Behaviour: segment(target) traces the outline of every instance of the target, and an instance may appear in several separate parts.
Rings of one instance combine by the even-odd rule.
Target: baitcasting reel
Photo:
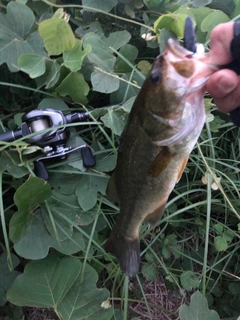
[[[43,161],[47,159],[60,157],[60,159],[65,159],[68,154],[77,150],[81,149],[82,158],[84,167],[88,168],[95,166],[95,159],[89,146],[83,145],[74,148],[65,146],[69,137],[69,133],[64,125],[69,123],[85,121],[89,119],[89,113],[75,113],[64,115],[61,111],[52,109],[46,109],[44,110],[34,110],[24,115],[23,114],[21,129],[14,131],[5,132],[0,134],[0,141],[11,142],[23,137],[33,134],[35,134],[25,139],[26,142],[32,144],[42,147],[46,155],[39,158],[34,162],[34,171],[37,176],[45,180],[49,180],[49,175],[44,165]],[[50,129],[52,130],[45,130]]]

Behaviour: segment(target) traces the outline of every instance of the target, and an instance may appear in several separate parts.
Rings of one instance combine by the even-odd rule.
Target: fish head
[[[177,109],[177,106],[182,107],[182,101],[191,93],[199,93],[202,97],[204,93],[204,85],[209,77],[216,71],[219,70],[217,66],[209,63],[209,53],[193,53],[187,50],[172,39],[169,39],[165,51],[157,57],[147,78],[146,85],[147,90],[145,90],[146,95],[145,104],[149,111],[162,117],[169,117],[173,111],[177,113],[183,111]]]

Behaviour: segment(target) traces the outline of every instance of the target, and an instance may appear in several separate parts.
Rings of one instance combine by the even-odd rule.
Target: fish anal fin
[[[167,199],[164,199],[159,205],[157,209],[156,209],[152,212],[145,218],[144,223],[147,223],[151,225],[152,226],[156,225],[161,218],[164,212],[165,207],[167,202]]]
[[[168,147],[162,147],[160,151],[153,161],[150,165],[148,169],[148,176],[153,177],[153,178],[159,176],[167,167],[176,154],[175,153],[171,153]]]
[[[181,178],[181,177],[186,166],[189,158],[189,154],[182,162],[180,166],[178,174],[176,183],[178,183]]]
[[[131,278],[135,277],[139,271],[140,263],[140,248],[139,237],[130,239],[120,234],[118,234],[116,228],[114,228],[111,233],[110,236],[105,245],[105,250],[113,254],[118,259],[121,269],[125,274]]]
[[[113,172],[109,180],[107,187],[106,193],[108,197],[114,204],[118,204],[119,206],[119,199],[116,184],[116,171],[113,171]]]

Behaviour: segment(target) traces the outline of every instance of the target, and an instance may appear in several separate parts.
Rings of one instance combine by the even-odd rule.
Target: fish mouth
[[[165,51],[166,58],[169,62],[174,68],[178,75],[179,75],[185,79],[189,79],[191,87],[196,89],[202,86],[208,79],[213,73],[219,69],[219,67],[209,62],[209,53],[194,53],[186,49],[170,38],[167,43],[167,47]]]

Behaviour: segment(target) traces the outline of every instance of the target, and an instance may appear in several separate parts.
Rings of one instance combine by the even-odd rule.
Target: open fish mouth
[[[185,80],[190,79],[188,84],[192,91],[195,90],[204,85],[204,84],[211,75],[219,69],[219,67],[209,62],[209,53],[194,53],[186,49],[177,43],[177,42],[170,38],[167,43],[167,47],[164,53],[164,57],[166,61],[169,61],[169,64],[174,67],[174,71]]]

